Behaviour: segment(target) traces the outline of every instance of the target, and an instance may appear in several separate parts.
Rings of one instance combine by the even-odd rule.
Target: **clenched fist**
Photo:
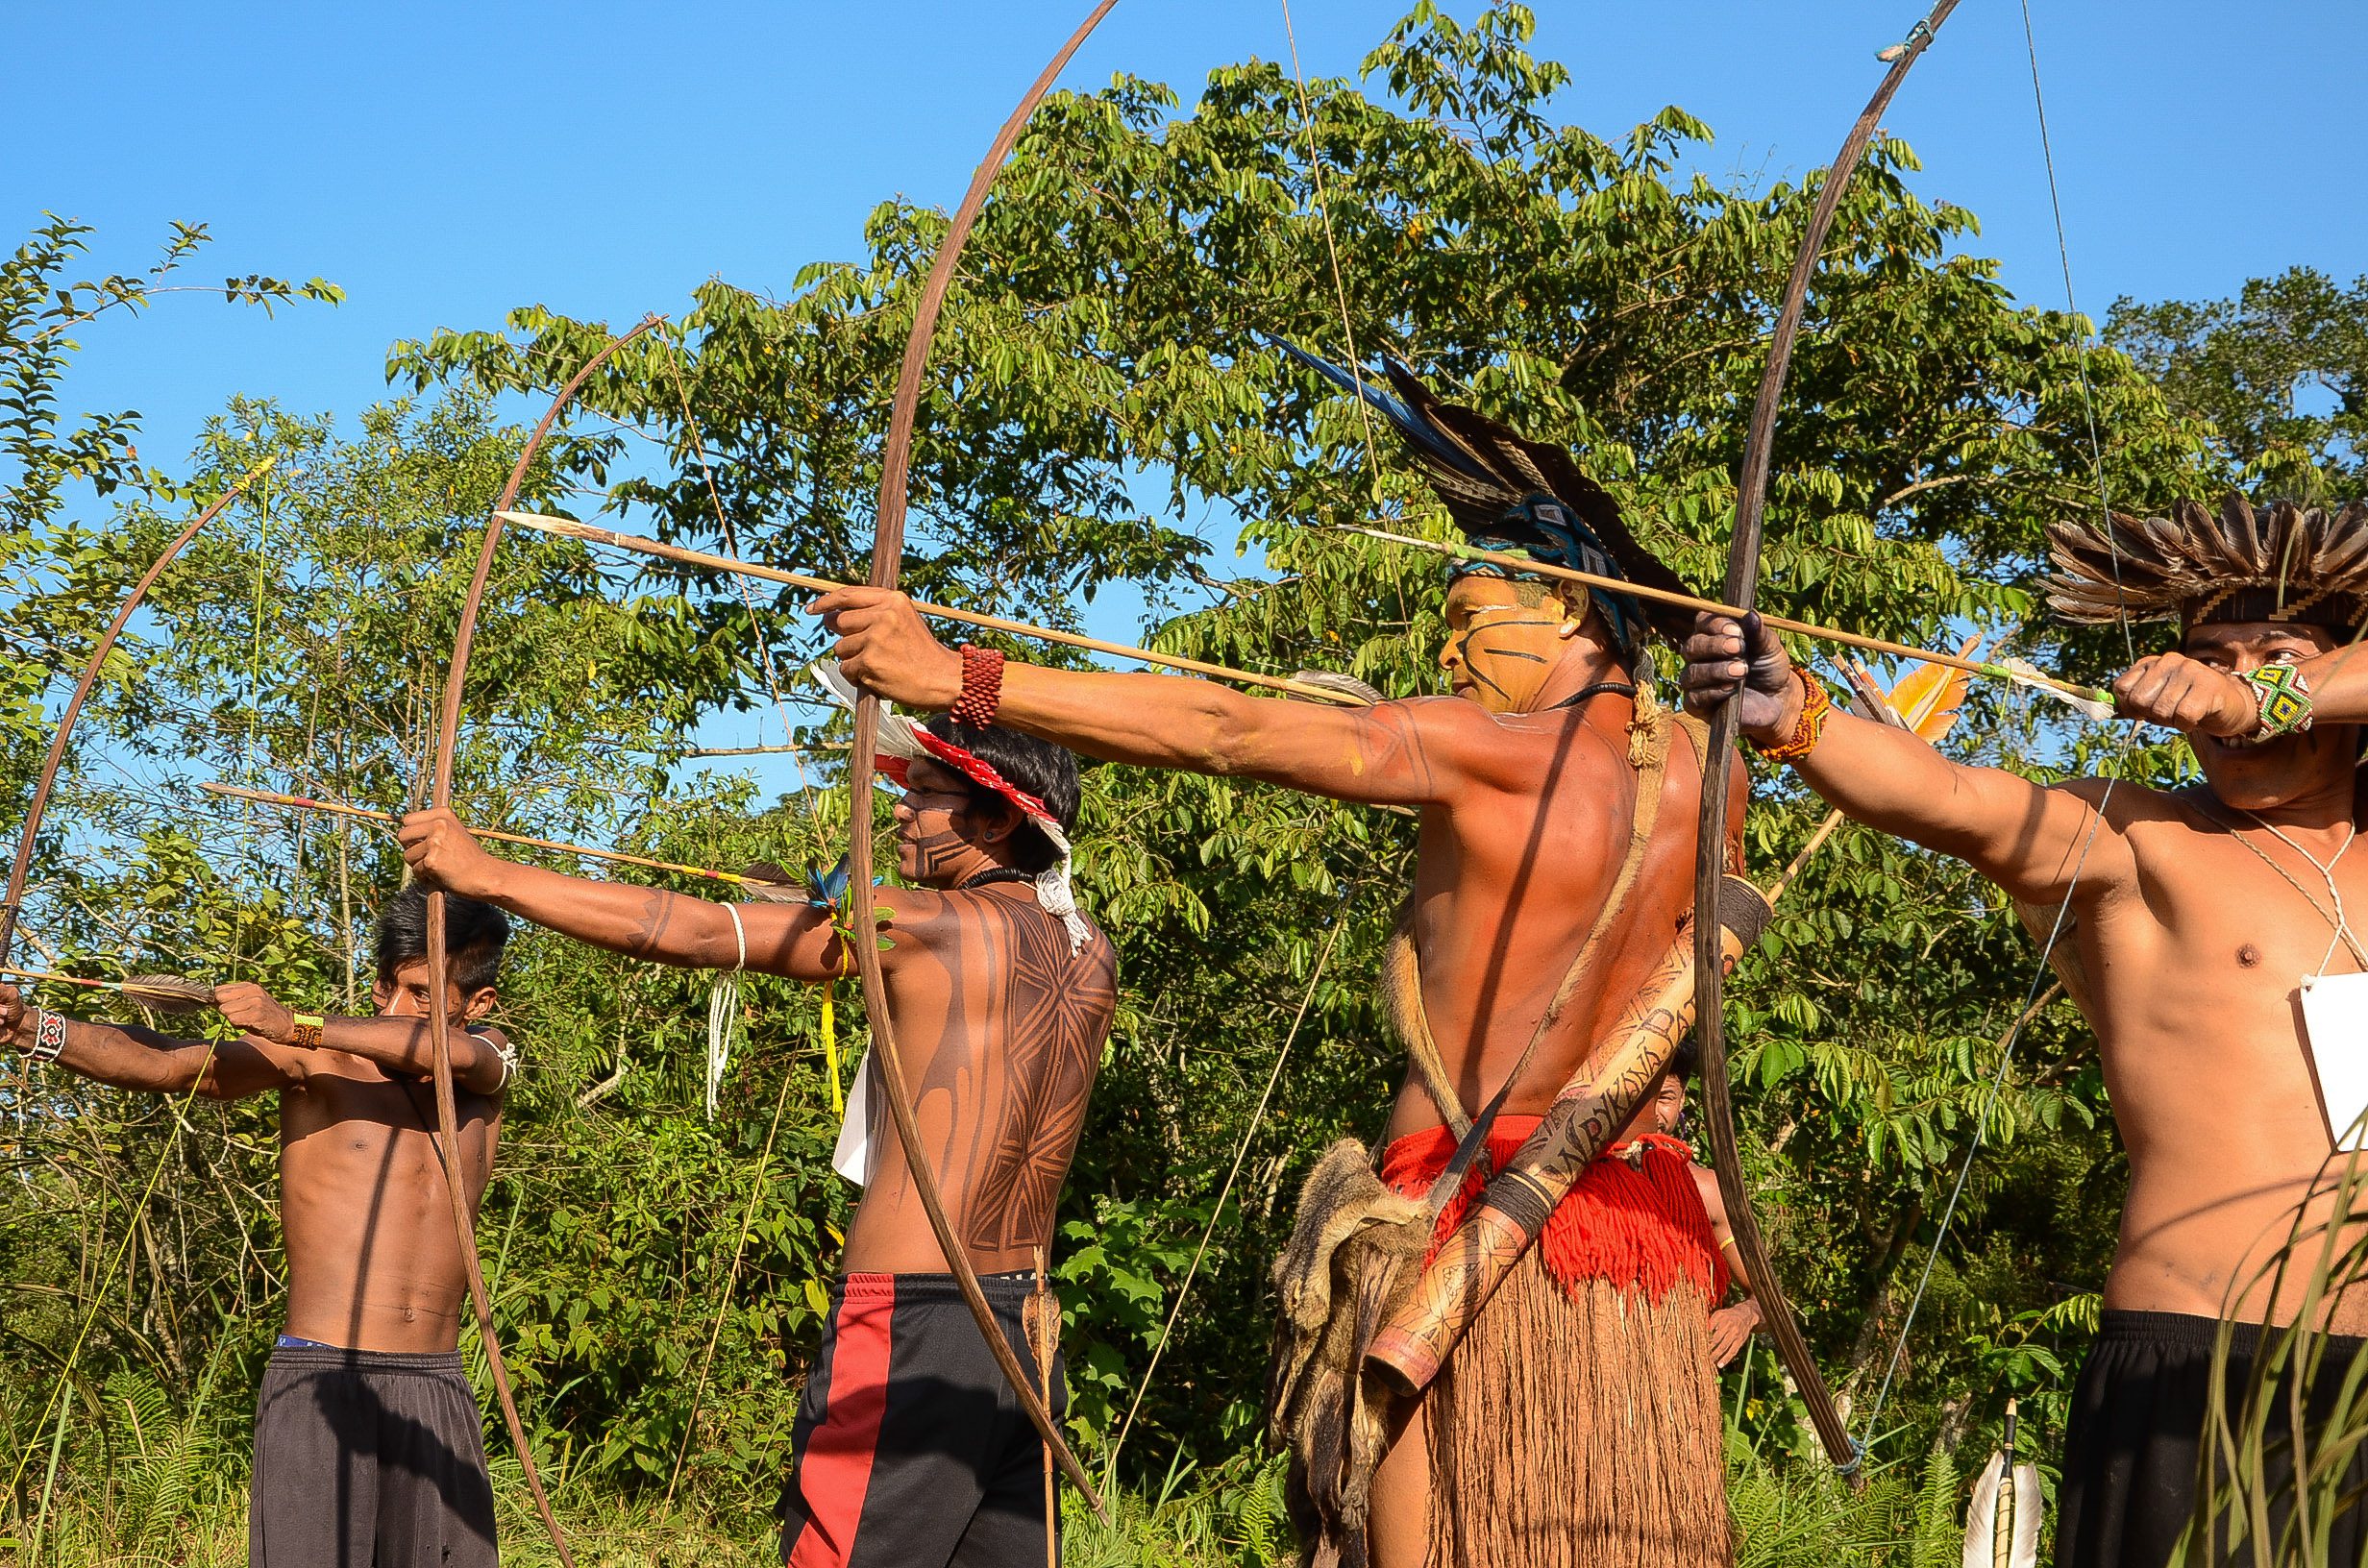
[[[18,989],[0,983],[0,1041],[22,1048],[29,1047],[34,1041],[35,1023],[32,1010],[26,1006]]]
[[[500,891],[507,864],[486,853],[449,808],[432,808],[406,814],[397,829],[406,861],[426,884],[461,896],[489,899]]]
[[[2144,657],[2114,680],[2110,688],[2122,716],[2173,728],[2189,735],[2202,734],[2231,739],[2251,735],[2259,725],[2260,704],[2256,687],[2232,673],[2175,651]]]
[[[1707,717],[1728,698],[1740,692],[1739,717],[1742,732],[1756,742],[1780,742],[1791,736],[1803,706],[1804,691],[1776,634],[1756,614],[1741,620],[1704,612],[1697,614],[1694,629],[1680,648],[1686,662],[1679,678],[1686,706],[1698,716]]]
[[[838,639],[831,650],[849,678],[877,697],[912,709],[941,711],[951,707],[962,692],[961,654],[942,644],[926,628],[909,598],[896,591],[858,586],[839,589],[820,599],[809,608]]]
[[[293,1037],[295,1014],[258,986],[247,982],[235,982],[214,988],[215,1005],[224,1017],[245,1032],[278,1043],[288,1043]]]

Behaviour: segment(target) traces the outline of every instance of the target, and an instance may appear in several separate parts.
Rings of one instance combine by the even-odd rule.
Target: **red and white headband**
[[[1041,798],[1016,787],[984,758],[931,732],[911,718],[889,711],[883,703],[877,737],[879,770],[900,786],[906,786],[910,763],[925,759],[939,763],[1013,804],[1053,845],[1058,856],[1053,866],[1035,875],[1034,883],[1041,907],[1064,921],[1073,956],[1091,939],[1091,930],[1077,909],[1071,884],[1072,845],[1062,826]],[[839,703],[851,710],[859,693],[834,660],[822,660],[811,666],[813,674]]]

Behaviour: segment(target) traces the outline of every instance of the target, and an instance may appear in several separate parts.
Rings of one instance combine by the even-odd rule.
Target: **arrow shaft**
[[[1738,606],[1508,553],[1395,533],[1360,525],[1332,524],[1332,531],[1352,533],[1456,558],[1496,564],[1530,575],[1569,581],[1678,607],[1739,619],[1750,613]],[[2111,703],[2111,693],[2045,675],[2018,674],[1989,663],[1759,611],[1765,625],[1811,639],[1852,647],[1894,657],[1942,665],[1989,677],[2039,684],[2086,700]]]
[[[1231,682],[1275,690],[1298,697],[1350,706],[1363,705],[1351,696],[1306,682],[1255,673],[986,614],[915,600],[915,607],[924,615],[1030,639],[1050,642]],[[826,593],[849,585],[830,579],[766,566],[727,555],[693,550],[571,520],[521,512],[507,512],[504,519],[516,526],[601,544],[682,564]]]
[[[738,885],[750,885],[754,879],[729,872],[623,852],[589,847],[490,829],[470,827],[466,829],[474,838]],[[199,785],[204,792],[219,796],[387,824],[399,822],[395,814],[340,802],[208,782]]]
[[[90,989],[121,992],[126,988],[120,983],[71,975],[49,970],[30,969],[0,966],[0,975],[10,979],[67,985]]]

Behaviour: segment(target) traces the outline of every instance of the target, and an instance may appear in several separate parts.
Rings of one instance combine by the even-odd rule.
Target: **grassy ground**
[[[1165,1497],[1113,1496],[1109,1522],[1098,1521],[1073,1494],[1065,1494],[1066,1568],[1230,1568],[1289,1560],[1273,1471],[1239,1483],[1211,1482],[1193,1490],[1175,1483]],[[15,1536],[0,1531],[0,1565],[26,1568],[245,1568],[247,1546],[244,1488],[229,1487],[185,1500],[179,1507],[130,1514],[110,1500],[65,1492],[54,1498],[46,1520],[26,1522]],[[727,1522],[691,1508],[660,1512],[654,1499],[571,1505],[563,1498],[556,1509],[579,1568],[672,1568],[694,1561],[703,1568],[773,1568],[778,1561],[777,1540],[768,1520],[748,1512]],[[514,1473],[496,1462],[499,1524],[505,1568],[557,1568],[558,1558]]]
[[[1730,1495],[1739,1531],[1739,1568],[1953,1568],[1959,1559],[1960,1478],[1949,1458],[1938,1456],[1879,1473],[1865,1490],[1855,1493],[1815,1465],[1770,1466],[1738,1443],[1733,1453]],[[1281,1518],[1280,1467],[1237,1461],[1217,1472],[1179,1472],[1155,1494],[1115,1493],[1109,1521],[1096,1520],[1073,1494],[1065,1494],[1064,1568],[1268,1568],[1293,1560],[1287,1530]],[[0,1535],[0,1563],[14,1568],[239,1568],[247,1561],[243,1487],[224,1487],[141,1520],[69,1493],[56,1498],[37,1545],[29,1528],[13,1541]],[[746,1510],[728,1522],[692,1509],[661,1513],[653,1500],[570,1504],[563,1498],[559,1513],[580,1568],[772,1568],[778,1560],[775,1535],[761,1515]],[[496,1466],[506,1568],[556,1568],[557,1561],[510,1467]]]

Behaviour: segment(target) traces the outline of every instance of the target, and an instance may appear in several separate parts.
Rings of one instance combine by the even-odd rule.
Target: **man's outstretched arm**
[[[487,854],[448,808],[408,813],[397,829],[407,861],[423,879],[451,893],[488,902],[573,939],[644,960],[690,968],[731,969],[741,961],[740,933],[746,932],[746,968],[805,980],[825,980],[844,972],[840,942],[826,912],[802,904],[737,904],[738,926],[727,906],[659,890],[571,876]]]
[[[1963,860],[2017,899],[2035,902],[2060,901],[2076,881],[2096,892],[2123,883],[2132,866],[2126,844],[2115,831],[2097,831],[2094,781],[2046,789],[2003,770],[1971,767],[1949,761],[1910,731],[1859,719],[1837,707],[1827,716],[1820,743],[1792,767],[1828,802],[1859,821]],[[1774,632],[1753,618],[1748,628],[1732,618],[1704,614],[1685,645],[1684,685],[1688,706],[1705,715],[1740,689],[1742,732],[1760,746],[1780,744],[1794,734],[1804,707],[1804,689]]]
[[[249,1038],[219,1044],[178,1040],[140,1028],[62,1018],[62,1045],[55,1065],[110,1087],[140,1092],[196,1094],[214,1100],[234,1100],[300,1084],[303,1076],[286,1058]],[[28,1053],[37,1046],[39,1017],[14,988],[0,984],[0,1038]]]
[[[422,1079],[432,1074],[433,1058],[429,1024],[423,1018],[391,1017],[326,1017],[321,1019],[321,1046],[365,1059],[392,1075]],[[216,1004],[227,1017],[253,1037],[297,1050],[297,1014],[254,984],[241,982],[216,988]],[[505,1086],[508,1069],[501,1049],[503,1037],[456,1027],[447,1037],[454,1081],[457,1087],[480,1095],[493,1095]]]
[[[1515,785],[1492,720],[1472,704],[1446,699],[1354,708],[1248,697],[1209,681],[1170,675],[1064,671],[1014,662],[1005,666],[996,723],[1108,761],[1270,781],[1345,801],[1412,805],[1442,803],[1470,782]],[[961,693],[961,657],[932,637],[903,594],[863,587],[837,590],[813,606],[839,639],[834,651],[848,676],[882,698],[913,709],[946,711]]]

